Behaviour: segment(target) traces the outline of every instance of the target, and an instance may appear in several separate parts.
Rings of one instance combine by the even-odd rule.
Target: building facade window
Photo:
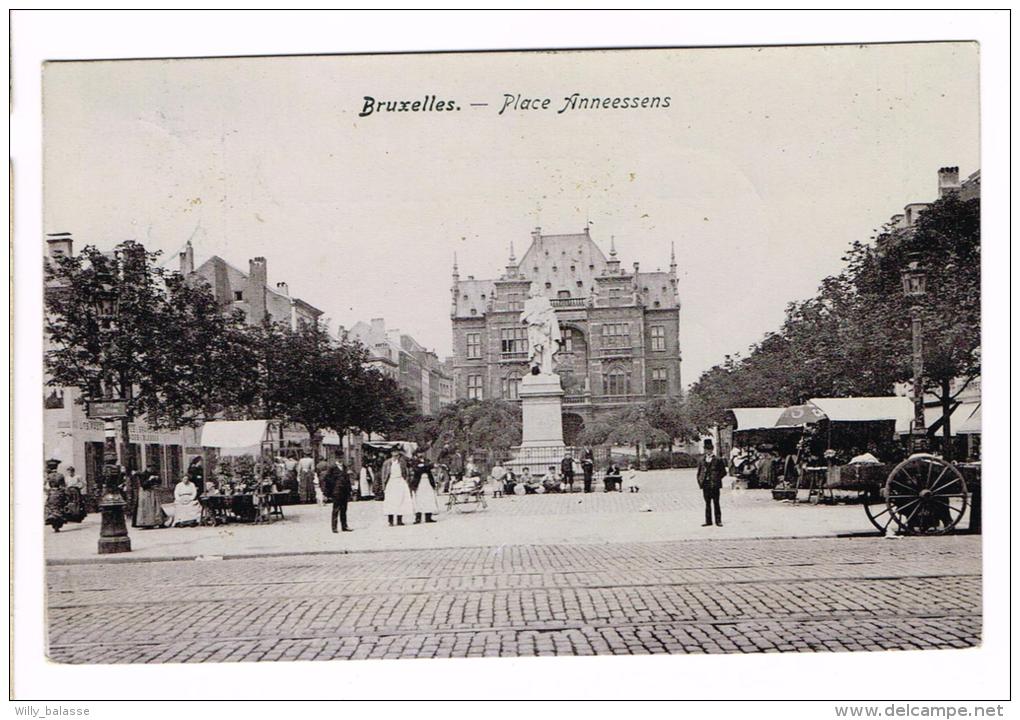
[[[668,394],[668,376],[666,368],[657,368],[652,370],[652,382],[651,393],[657,395],[664,395]]]
[[[235,290],[233,294],[234,294],[234,300],[237,301],[242,301],[243,299],[243,291],[239,290]]]
[[[602,343],[604,348],[626,348],[631,346],[630,340],[629,323],[612,323],[602,325]]]
[[[563,341],[563,351],[567,353],[573,353],[573,329],[571,328],[561,327],[561,337]]]
[[[504,377],[502,380],[502,398],[506,400],[519,400],[519,389],[521,381],[521,378],[517,377]]]
[[[571,295],[569,290],[559,290],[557,293],[557,299],[570,299]]]
[[[483,398],[482,389],[482,375],[469,375],[467,378],[467,393],[469,399],[477,399],[479,400]]]
[[[630,394],[631,382],[631,376],[630,372],[620,367],[615,367],[603,376],[603,394],[607,396],[625,396]]]
[[[467,350],[466,355],[468,359],[481,359],[481,348],[480,333],[467,333],[466,336]]]
[[[651,341],[651,347],[652,351],[666,351],[665,336],[665,330],[664,326],[658,325],[654,325],[650,327]]]
[[[519,311],[523,310],[523,301],[521,293],[508,293],[507,297],[508,301],[508,310],[513,311]]]
[[[523,327],[512,327],[510,328],[501,328],[500,333],[500,348],[501,354],[507,354],[526,353],[528,349],[527,346],[527,329]]]

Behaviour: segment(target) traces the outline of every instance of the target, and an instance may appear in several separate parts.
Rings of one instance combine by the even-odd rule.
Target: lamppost
[[[99,505],[102,515],[102,521],[98,549],[98,554],[111,554],[131,551],[131,543],[125,522],[124,511],[125,503],[120,491],[122,475],[118,461],[116,445],[116,421],[126,416],[126,400],[113,397],[113,388],[108,368],[103,367],[103,400],[89,400],[86,411],[90,418],[102,419],[104,423],[103,492]],[[97,295],[96,312],[100,325],[100,331],[115,332],[119,306],[116,290],[110,283],[104,283]],[[108,338],[104,346],[104,355],[108,355]]]
[[[922,335],[921,302],[926,292],[926,274],[917,256],[913,255],[901,272],[903,291],[906,298],[911,301],[912,365],[912,389],[914,408],[914,415],[910,432],[910,454],[926,451],[928,446],[924,414],[923,361],[923,339]]]

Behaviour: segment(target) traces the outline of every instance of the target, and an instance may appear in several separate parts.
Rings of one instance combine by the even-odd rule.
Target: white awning
[[[268,421],[264,420],[255,420],[251,421],[213,421],[205,423],[202,428],[201,443],[202,447],[218,448],[223,456],[238,455],[260,454],[262,442],[267,439]]]
[[[950,427],[952,435],[971,434],[981,434],[981,416],[980,401],[971,403],[961,403],[955,407],[950,416]],[[937,435],[941,435],[942,408],[938,406],[925,408],[925,419],[926,427],[930,429],[939,426],[935,431]]]
[[[322,432],[322,445],[337,446],[341,446],[341,439],[338,433],[327,430]]]
[[[890,420],[895,421],[896,432],[909,432],[913,413],[913,403],[909,398],[894,396],[887,397],[827,398],[812,398],[809,402],[819,408],[831,422],[860,422]]]
[[[740,431],[756,429],[775,428],[778,420],[786,408],[776,408],[767,407],[763,408],[732,408],[731,411],[735,416],[737,423],[735,430]]]

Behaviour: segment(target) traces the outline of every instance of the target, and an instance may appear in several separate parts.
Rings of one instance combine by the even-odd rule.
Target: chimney
[[[940,198],[952,193],[958,193],[960,189],[961,185],[959,178],[959,167],[954,166],[950,167],[943,167],[938,170],[938,189]]]
[[[51,257],[65,256],[70,257],[73,251],[73,240],[70,232],[61,232],[59,233],[51,233],[47,234],[46,238],[48,254]]]
[[[634,262],[633,265],[633,271],[636,276],[639,272],[639,262]]]
[[[541,240],[541,226],[536,226],[531,234],[533,243],[539,243]]]
[[[288,285],[285,281],[276,283],[277,292],[285,296],[289,296],[289,290]]]
[[[245,293],[250,308],[249,319],[253,324],[261,324],[266,317],[267,264],[265,257],[256,257],[249,260],[249,268],[248,287]]]
[[[194,261],[193,248],[190,240],[186,242],[184,250],[179,253],[180,273],[186,277],[194,272]]]
[[[382,318],[372,318],[370,322],[371,326],[371,332],[374,337],[385,337],[386,333],[385,320]]]

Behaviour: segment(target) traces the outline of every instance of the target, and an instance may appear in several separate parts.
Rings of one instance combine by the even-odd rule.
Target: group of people
[[[383,511],[391,527],[405,525],[405,518],[409,520],[413,516],[415,524],[436,522],[435,517],[439,511],[437,484],[432,465],[421,452],[417,452],[409,460],[399,446],[393,446],[389,457],[384,461],[380,473],[383,486]],[[326,469],[322,479],[323,489],[332,504],[331,529],[333,533],[353,531],[348,525],[347,514],[348,504],[355,493],[351,475],[344,463],[337,460]],[[371,494],[372,474],[366,462],[359,473],[359,493],[367,491]]]
[[[568,493],[574,492],[575,475],[573,466],[578,463],[583,470],[583,492],[588,493],[593,492],[594,462],[591,458],[583,458],[580,463],[568,456],[562,462],[560,466],[550,465],[544,474],[533,474],[529,466],[522,467],[519,473],[499,462],[494,465],[490,474],[490,483],[493,496],[557,493],[561,492]],[[631,463],[626,470],[622,470],[614,462],[607,467],[603,480],[604,492],[618,491],[622,492],[625,484],[630,492],[639,492],[637,468]]]
[[[46,495],[44,507],[45,523],[58,533],[66,522],[81,522],[88,515],[85,501],[86,487],[84,478],[78,475],[73,467],[67,467],[65,474],[58,471],[60,460],[51,459],[46,462],[47,469],[46,480]]]

